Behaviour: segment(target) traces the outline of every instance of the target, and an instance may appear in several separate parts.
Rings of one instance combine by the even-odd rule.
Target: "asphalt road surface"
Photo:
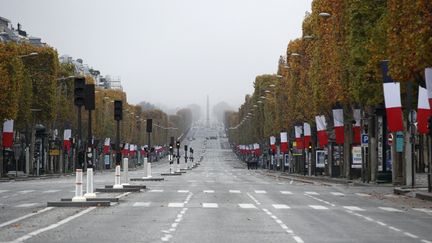
[[[391,188],[333,186],[299,183],[294,181],[267,176],[264,171],[250,171],[230,150],[225,138],[220,137],[215,140],[206,140],[212,134],[218,134],[220,131],[204,128],[194,128],[188,136],[197,138],[192,141],[184,141],[195,149],[195,159],[204,156],[200,166],[180,176],[170,176],[159,182],[137,182],[131,184],[146,184],[148,189],[138,193],[113,194],[120,198],[120,202],[107,207],[73,208],[46,208],[46,201],[57,201],[74,195],[74,177],[68,177],[18,182],[0,183],[0,242],[198,242],[298,242],[432,242],[432,205],[425,201],[391,195]],[[95,180],[95,188],[114,183],[114,172],[96,173]],[[160,176],[160,173],[170,171],[167,160],[153,163],[153,176]],[[142,170],[130,172],[130,178],[143,176]],[[109,194],[98,193],[98,197],[103,197]],[[180,164],[184,167],[184,158]]]

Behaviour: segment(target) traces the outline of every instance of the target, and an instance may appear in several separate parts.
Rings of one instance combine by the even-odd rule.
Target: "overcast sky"
[[[19,22],[30,35],[41,37],[43,41],[56,48],[60,55],[67,54],[75,58],[81,58],[88,64],[102,73],[121,77],[124,90],[127,94],[129,102],[136,104],[142,100],[171,107],[179,107],[194,103],[205,106],[206,94],[210,95],[211,105],[223,100],[236,108],[243,103],[245,94],[253,92],[253,80],[257,75],[276,72],[278,59],[285,52],[289,40],[301,36],[301,24],[306,11],[310,11],[312,0],[90,0],[76,0],[72,1],[60,0],[0,0],[0,16],[10,19],[15,26]]]

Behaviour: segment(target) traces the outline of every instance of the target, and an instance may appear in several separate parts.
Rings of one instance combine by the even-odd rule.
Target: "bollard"
[[[96,194],[94,192],[93,187],[94,189],[93,178],[93,170],[92,168],[88,168],[87,171],[86,189],[86,193],[84,195],[85,198],[96,198]]]
[[[75,195],[72,199],[73,202],[85,202],[86,200],[85,196],[84,198],[83,196],[82,183],[83,176],[82,175],[82,169],[76,169],[76,176],[75,191]]]
[[[147,172],[147,178],[151,178],[152,177],[151,168],[151,164],[149,161],[147,168],[148,169]]]
[[[124,183],[121,185],[131,185],[129,184],[128,169],[128,158],[124,158],[123,163],[124,180]]]
[[[144,178],[147,178],[148,176],[148,158],[146,157],[145,156],[144,160],[143,164],[144,162]]]
[[[119,183],[121,182],[120,179],[121,181],[120,174],[120,165],[117,165],[115,171],[115,184],[113,186],[114,189],[121,189],[124,187]]]

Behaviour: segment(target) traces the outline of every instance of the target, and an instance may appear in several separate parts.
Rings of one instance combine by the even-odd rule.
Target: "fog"
[[[311,7],[311,0],[160,0],[118,0],[76,0],[72,1],[58,0],[1,0],[0,16],[7,18],[15,25],[19,22],[29,35],[41,37],[43,41],[56,48],[60,55],[67,54],[75,58],[82,58],[85,62],[105,75],[120,76],[122,80],[122,85],[130,103],[137,104],[144,101],[170,108],[181,107],[194,103],[206,108],[206,96],[209,95],[211,105],[223,101],[235,108],[243,103],[245,94],[252,92],[255,76],[266,73],[275,73],[279,56],[284,54],[289,40],[301,36],[301,23],[306,13]]]

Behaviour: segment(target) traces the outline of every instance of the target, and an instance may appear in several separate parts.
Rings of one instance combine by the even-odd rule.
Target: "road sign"
[[[392,145],[393,141],[393,134],[391,133],[389,133],[387,138],[388,144],[390,147]]]
[[[361,146],[364,147],[368,147],[368,143],[369,139],[368,134],[361,134]]]

